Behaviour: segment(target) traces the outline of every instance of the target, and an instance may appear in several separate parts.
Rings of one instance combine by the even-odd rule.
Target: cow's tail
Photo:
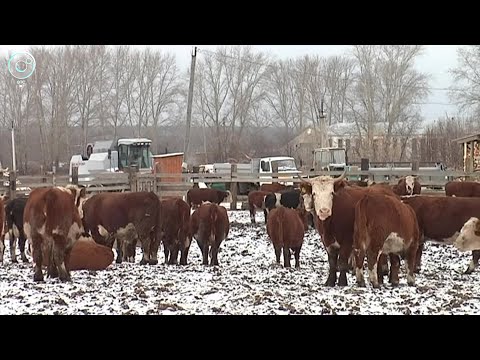
[[[279,208],[277,212],[277,223],[279,242],[282,246],[283,248],[284,244],[283,223],[283,216],[280,216],[284,214],[284,210],[283,208]]]
[[[209,239],[210,239],[210,245],[213,245],[215,242],[215,238],[216,230],[215,232],[216,227],[217,217],[217,206],[213,204],[211,205],[210,206],[210,212],[209,216],[211,228],[211,231]]]
[[[367,221],[366,212],[359,209],[362,207],[364,211],[368,200],[368,196],[366,196],[358,202],[355,208],[355,214],[353,244],[353,249],[359,249],[361,245],[362,247],[366,247],[367,227]]]

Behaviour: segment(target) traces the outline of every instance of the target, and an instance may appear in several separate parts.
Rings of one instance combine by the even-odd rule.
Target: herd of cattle
[[[359,286],[365,286],[363,267],[366,257],[369,279],[373,287],[379,287],[386,274],[393,286],[398,285],[400,261],[404,258],[408,285],[415,285],[415,274],[420,271],[423,246],[426,239],[454,245],[461,251],[472,251],[472,260],[465,273],[473,272],[480,258],[480,182],[448,182],[445,187],[446,197],[422,196],[420,183],[413,175],[402,178],[394,185],[346,181],[345,174],[337,178],[322,176],[310,179],[302,179],[297,188],[276,184],[264,184],[259,190],[251,191],[248,196],[251,222],[255,224],[255,212],[263,209],[267,233],[273,245],[277,264],[283,252],[284,266],[289,268],[292,255],[295,260],[295,267],[300,267],[300,255],[305,231],[311,226],[317,229],[328,255],[329,271],[326,286],[347,286],[347,271],[354,271]],[[0,199],[0,262],[3,262],[5,232],[9,234],[11,262],[16,262],[16,243],[18,238],[21,260],[27,263],[25,239],[29,240],[34,266],[34,281],[43,281],[43,267],[47,266],[47,275],[65,281],[71,281],[70,270],[100,270],[109,267],[115,258],[112,249],[116,243],[117,263],[124,261],[134,262],[137,242],[141,243],[142,255],[141,264],[157,265],[158,261],[158,249],[163,245],[166,264],[175,264],[186,265],[191,241],[195,239],[201,251],[204,265],[219,265],[218,252],[222,241],[227,238],[230,226],[227,211],[221,204],[230,194],[222,190],[193,188],[187,192],[186,201],[180,198],[160,199],[153,192],[105,193],[87,196],[85,187],[71,185],[64,187],[50,187],[34,189],[29,196],[12,199]]]

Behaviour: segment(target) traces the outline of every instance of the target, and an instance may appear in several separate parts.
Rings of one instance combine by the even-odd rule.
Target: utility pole
[[[321,125],[320,127],[321,129],[321,135],[322,147],[326,147],[329,146],[328,143],[328,128],[326,125],[325,119],[326,117],[324,113],[324,99],[322,98],[321,102],[320,115],[319,117]]]
[[[15,150],[15,146],[14,129],[14,122],[12,119],[11,127],[12,153],[12,168],[13,172],[16,172],[16,163]]]
[[[183,158],[184,163],[187,163],[187,159],[189,147],[190,137],[191,121],[192,105],[194,85],[195,68],[196,60],[197,47],[195,47],[192,53],[191,65],[190,76],[190,80],[188,97],[187,110],[186,134],[184,145],[184,154]]]

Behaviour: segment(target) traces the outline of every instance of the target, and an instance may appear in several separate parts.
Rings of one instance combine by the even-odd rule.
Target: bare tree
[[[415,104],[428,96],[427,77],[413,68],[416,57],[421,54],[422,46],[393,45],[371,46],[362,45],[353,47],[353,54],[357,67],[355,80],[356,84],[352,89],[351,95],[349,102],[350,115],[356,126],[362,156],[372,158],[381,157],[385,160],[392,160],[391,146],[392,138],[395,134],[395,128],[400,125],[404,129],[415,129],[415,126],[408,125],[412,122],[418,127],[420,118],[419,114],[420,110]],[[376,139],[377,135],[382,135],[383,150]]]
[[[449,96],[459,105],[461,111],[472,111],[477,117],[480,113],[480,45],[472,45],[457,50],[458,66],[450,71],[454,78],[454,82]]]

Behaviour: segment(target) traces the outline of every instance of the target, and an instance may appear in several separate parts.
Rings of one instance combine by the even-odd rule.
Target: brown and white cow
[[[267,222],[267,215],[268,217],[267,211],[265,205],[265,200],[266,196],[271,192],[263,191],[250,191],[248,195],[248,200],[251,222],[251,223],[255,224],[256,222],[255,215],[258,210],[263,210],[265,223]]]
[[[164,246],[165,264],[173,265],[178,263],[178,255],[180,251],[180,265],[187,265],[188,252],[191,244],[190,223],[190,207],[184,200],[178,199],[168,199],[160,201],[160,208],[157,226],[157,237],[161,238]]]
[[[199,206],[203,203],[208,202],[218,204],[231,200],[231,195],[229,191],[224,191],[216,189],[206,188],[194,188],[187,191],[186,201],[190,208],[195,208]]]
[[[357,285],[365,286],[363,271],[364,258],[366,254],[370,282],[374,288],[379,288],[379,280],[383,283],[383,273],[377,267],[379,259],[381,254],[389,255],[391,265],[390,276],[390,281],[393,286],[397,286],[400,282],[398,277],[400,262],[400,256],[404,255],[406,259],[407,283],[411,286],[415,285],[414,268],[419,239],[419,229],[415,213],[411,207],[403,203],[396,197],[370,192],[365,195],[357,204],[355,208],[354,240],[353,247],[355,258]]]
[[[271,210],[268,217],[267,226],[267,233],[271,240],[275,251],[277,265],[280,263],[280,257],[283,249],[284,267],[290,267],[290,258],[291,256],[290,249],[292,250],[295,258],[295,267],[300,268],[300,262],[299,258],[301,248],[303,244],[304,234],[308,227],[306,220],[306,211],[303,209],[292,209],[284,207],[279,207]]]
[[[427,239],[446,244],[452,244],[458,236],[465,223],[472,217],[477,217],[480,212],[480,199],[464,197],[444,197],[422,196],[403,197],[402,201],[412,207],[416,214],[420,230],[421,238],[417,255],[415,271],[419,272],[421,268],[421,257],[425,240]],[[472,254],[473,258],[465,273],[470,274],[478,264],[480,257],[480,251],[474,250]]]
[[[480,183],[475,181],[450,181],[445,184],[445,190],[446,196],[457,197],[480,197]]]
[[[84,221],[85,231],[90,233],[94,240],[101,245],[112,246],[112,241],[105,242],[109,235],[113,233],[117,243],[117,255],[116,262],[121,263],[124,259],[123,252],[125,249],[122,239],[128,237],[129,241],[128,247],[130,248],[127,258],[134,256],[134,251],[136,243],[136,239],[131,239],[128,234],[137,235],[141,244],[142,252],[142,258],[140,264],[147,264],[154,265],[158,263],[158,250],[160,241],[155,234],[160,204],[157,195],[152,192],[133,192],[129,193],[102,193],[94,195],[85,202],[84,207],[85,216]],[[129,224],[135,228],[135,232],[129,232],[128,229]],[[106,230],[100,234],[99,232],[102,228]]]
[[[86,197],[86,188],[73,185],[64,187],[35,188],[30,194],[24,210],[24,229],[26,237],[32,240],[33,259],[35,266],[34,281],[43,281],[42,263],[44,259],[49,259],[47,273],[51,277],[59,277],[61,281],[71,281],[70,273],[65,264],[65,257],[68,257],[75,243],[83,233],[82,219],[83,215],[82,207]]]
[[[208,265],[208,255],[211,250],[211,256],[210,265],[219,265],[218,260],[218,253],[221,242],[227,238],[229,231],[229,221],[227,212],[225,208],[213,203],[207,203],[201,205],[191,216],[191,232],[201,250],[203,258],[203,265]]]
[[[403,177],[399,179],[397,184],[392,186],[393,191],[398,195],[400,196],[420,194],[421,192],[421,185],[419,181],[418,181],[416,177],[409,175],[410,176]]]
[[[366,194],[370,192],[375,192],[382,193],[387,195],[396,196],[389,187],[367,187],[349,186],[344,179],[345,173],[338,178],[333,178],[329,176],[320,176],[301,183],[300,189],[304,202],[305,211],[314,212],[314,220],[315,226],[327,251],[329,262],[329,275],[325,285],[328,286],[335,286],[337,279],[337,268],[340,273],[338,281],[338,286],[346,286],[347,282],[346,273],[349,267],[349,261],[352,253],[353,235],[355,216],[355,206],[360,199]],[[384,273],[388,269],[382,269]]]

